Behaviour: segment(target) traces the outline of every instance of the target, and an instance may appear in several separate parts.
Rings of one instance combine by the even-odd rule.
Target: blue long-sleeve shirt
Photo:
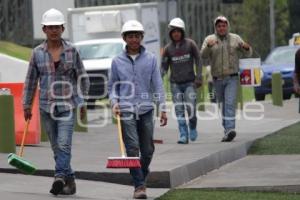
[[[144,47],[141,47],[139,54],[134,61],[127,53],[126,49],[119,55],[113,59],[111,68],[111,72],[108,87],[109,96],[112,106],[117,103],[119,104],[121,111],[131,112],[139,114],[143,114],[153,109],[154,101],[159,102],[161,110],[165,110],[165,97],[162,80],[155,56],[151,52],[146,51]]]

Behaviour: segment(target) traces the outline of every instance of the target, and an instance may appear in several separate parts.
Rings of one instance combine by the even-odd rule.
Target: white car
[[[114,38],[110,39],[102,39],[81,41],[74,44],[78,50],[84,65],[84,67],[89,76],[90,84],[89,94],[88,103],[89,101],[88,107],[93,108],[96,100],[106,98],[108,95],[107,88],[107,84],[110,72],[112,60],[114,57],[121,53],[125,46],[125,42],[120,38]]]

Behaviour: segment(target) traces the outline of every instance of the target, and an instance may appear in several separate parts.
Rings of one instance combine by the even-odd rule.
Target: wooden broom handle
[[[22,140],[20,148],[19,155],[17,156],[21,157],[23,156],[24,146],[26,136],[28,132],[29,125],[30,119],[27,119],[25,126],[24,132],[23,133]],[[38,89],[35,89],[34,93],[33,94],[32,105],[31,103],[30,109],[32,112],[32,109],[36,93]]]
[[[25,140],[28,130],[30,120],[29,118],[26,122],[25,127],[23,134],[22,140],[19,153],[19,157],[22,157],[23,155],[24,146]]]
[[[122,131],[121,126],[120,115],[118,114],[116,115],[117,119],[118,135],[119,139],[120,149],[122,157],[125,157],[125,150],[124,143],[122,137]]]

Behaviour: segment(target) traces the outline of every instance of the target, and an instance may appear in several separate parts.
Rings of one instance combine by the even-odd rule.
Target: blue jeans
[[[190,82],[186,83],[179,84],[175,83],[171,83],[171,85],[172,99],[175,106],[175,111],[177,119],[180,134],[180,138],[184,138],[188,139],[189,132],[188,129],[185,116],[185,107],[186,109],[188,114],[189,120],[189,127],[191,131],[196,131],[197,122],[196,111],[196,94],[195,87],[193,82]]]
[[[225,133],[231,129],[235,129],[235,125],[236,105],[238,83],[239,79],[238,76],[228,76],[221,80],[214,80],[214,85],[216,92],[217,101],[221,104],[222,112],[222,124],[224,128],[224,133]]]
[[[145,185],[145,181],[147,176],[149,172],[149,166],[151,162],[153,155],[154,151],[153,134],[154,127],[153,122],[153,111],[150,111],[141,115],[137,115],[133,113],[125,112],[121,113],[121,121],[123,137],[127,155],[129,157],[140,157],[141,164],[141,168],[131,168],[130,171],[131,176],[132,176],[135,188],[142,185]]]
[[[72,138],[75,118],[75,114],[74,110],[66,111],[60,113],[55,109],[53,114],[40,110],[41,115],[41,119],[50,142],[52,150],[54,154],[55,166],[55,177],[74,177],[74,173],[70,165],[71,157]]]

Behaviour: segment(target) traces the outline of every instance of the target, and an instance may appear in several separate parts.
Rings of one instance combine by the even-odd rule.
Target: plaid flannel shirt
[[[53,59],[48,51],[47,44],[47,40],[35,48],[33,51],[28,70],[25,82],[23,94],[23,109],[31,108],[31,106],[35,91],[39,82],[40,95],[39,97],[40,109],[41,109],[47,112],[52,112],[55,106],[60,112],[70,110],[84,103],[84,99],[87,97],[89,88],[89,80],[83,64],[75,47],[68,42],[62,39],[63,51],[60,56],[60,61],[59,66],[55,68]]]

